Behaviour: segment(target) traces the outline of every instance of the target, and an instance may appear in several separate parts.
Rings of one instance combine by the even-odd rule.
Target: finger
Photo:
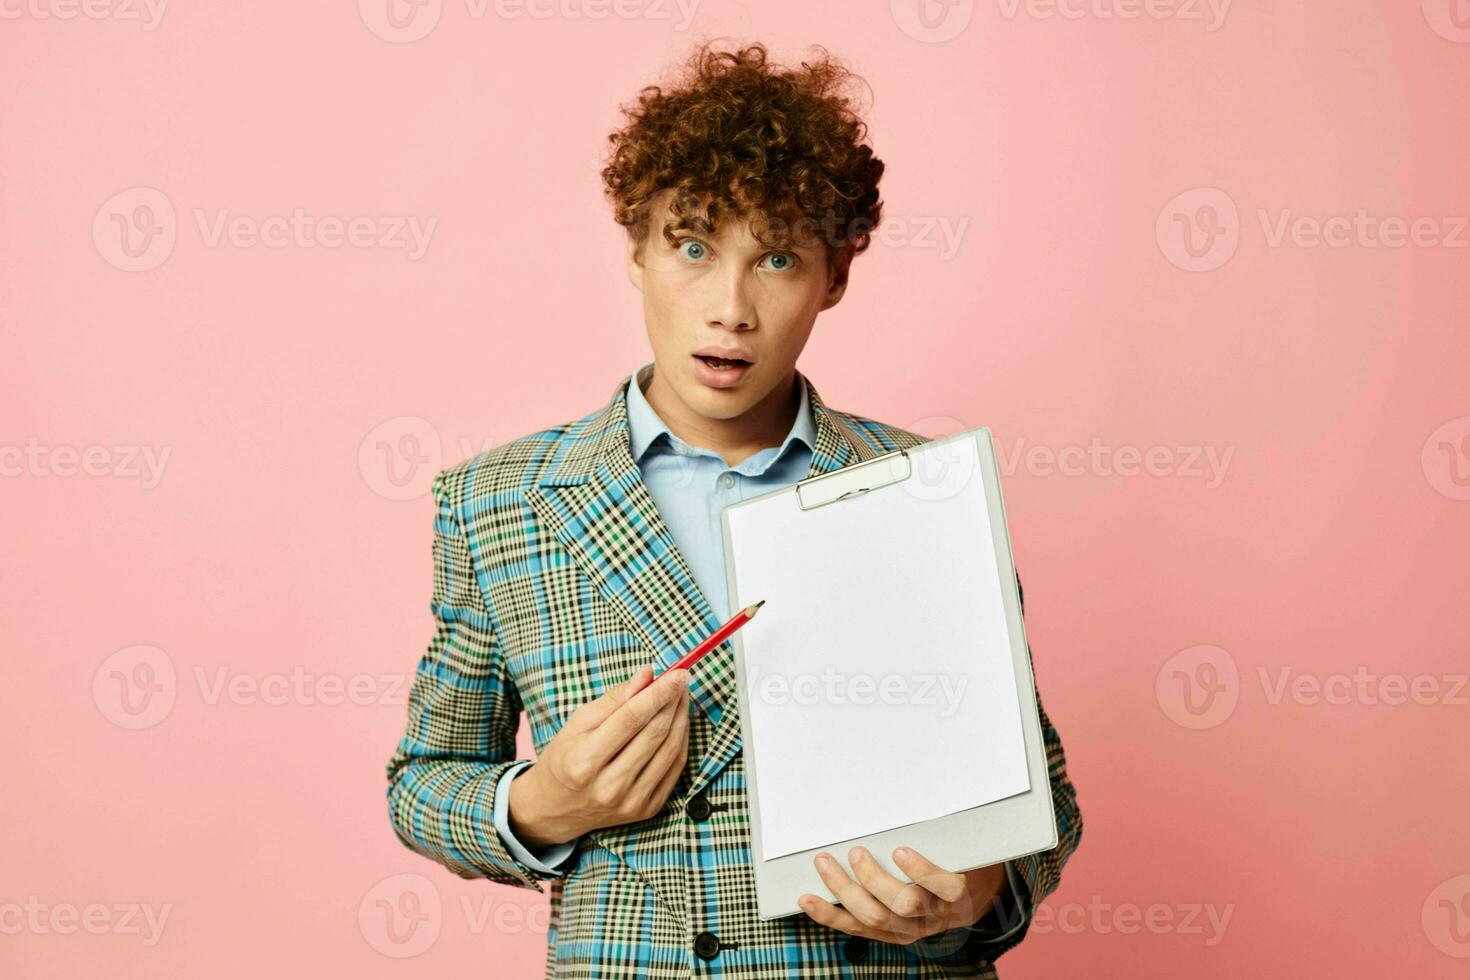
[[[617,708],[606,720],[589,733],[592,761],[599,769],[604,767],[655,718],[687,689],[689,671],[680,669],[668,671]]]
[[[668,709],[671,713],[670,725],[661,742],[653,750],[637,778],[635,789],[647,789],[662,781],[675,756],[681,753],[687,744],[688,721],[687,702],[680,700],[671,704]],[[613,764],[618,763],[625,751]]]
[[[883,869],[867,849],[859,846],[849,851],[849,863],[858,882],[895,914],[901,917],[928,922],[948,915],[948,903],[915,882],[904,882]]]
[[[800,908],[816,922],[849,935],[860,936],[879,941],[890,942],[907,942],[905,938],[885,931],[870,927],[860,921],[849,912],[815,895],[805,894],[799,900]]]
[[[598,727],[612,714],[632,697],[652,683],[653,666],[649,664],[641,667],[627,680],[616,686],[605,695],[583,705],[572,714],[564,728],[575,730],[588,730]]]
[[[671,753],[662,779],[654,792],[654,798],[659,802],[660,806],[668,800],[674,788],[684,771],[686,759],[684,750],[680,750]]]
[[[925,889],[946,902],[956,902],[966,895],[966,880],[963,874],[951,872],[937,865],[911,848],[901,847],[894,850],[893,859],[902,870]]]
[[[623,748],[603,765],[606,777],[615,781],[618,785],[632,788],[639,775],[666,741],[677,724],[681,713],[681,699],[676,695],[672,700],[662,705],[654,715]]]
[[[637,798],[656,800],[660,806],[668,799],[673,787],[683,772],[687,759],[688,731],[689,727],[687,712],[681,713],[669,735],[639,776],[633,792],[640,794],[647,792],[647,796],[641,795]]]
[[[869,928],[887,931],[892,931],[900,927],[900,917],[849,876],[836,859],[824,852],[813,860],[820,876],[834,896],[852,916]],[[821,859],[824,855],[827,859],[825,870]]]

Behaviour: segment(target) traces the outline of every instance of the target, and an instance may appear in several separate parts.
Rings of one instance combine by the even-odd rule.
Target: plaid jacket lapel
[[[624,625],[638,637],[646,651],[624,651],[597,665],[607,688],[623,682],[651,657],[660,672],[722,624],[695,580],[652,499],[633,458],[625,401],[631,374],[618,383],[607,406],[564,436],[565,449],[528,493],[530,505],[604,597]],[[798,373],[808,390],[817,436],[808,476],[824,474],[876,453],[826,408],[811,381]],[[714,726],[720,727],[733,694],[733,651],[727,642],[701,659],[692,672],[690,695]]]
[[[619,622],[639,639],[639,647],[612,650],[600,655],[597,668],[604,690],[623,682],[650,658],[659,672],[721,625],[659,514],[633,457],[625,401],[631,374],[618,384],[609,403],[598,413],[578,422],[564,435],[538,483],[527,490],[528,502],[540,521],[590,579]],[[691,731],[685,786],[674,790],[681,800],[693,797],[736,756],[741,746],[738,705],[734,702],[733,649],[727,642],[706,655],[691,671],[690,697],[708,719],[710,727]],[[683,920],[689,903],[686,859],[670,860],[670,854],[683,855],[682,822],[646,822],[603,829],[591,835],[648,881],[667,907]],[[811,382],[803,374],[818,436],[807,476],[824,474],[878,454],[841,417],[827,410]]]

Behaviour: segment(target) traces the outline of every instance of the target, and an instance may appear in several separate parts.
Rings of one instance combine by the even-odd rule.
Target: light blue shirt
[[[719,514],[725,505],[790,485],[807,476],[816,442],[816,428],[806,384],[799,377],[800,403],[794,424],[780,446],[763,448],[732,467],[714,450],[691,446],[675,435],[650,405],[638,383],[641,367],[630,380],[626,400],[632,454],[648,491],[700,589],[722,622],[729,618],[722,533]],[[495,827],[518,860],[544,873],[559,874],[568,871],[576,841],[553,845],[534,855],[511,834],[508,817],[510,781],[532,763],[526,762],[507,770],[497,784],[493,806]]]
[[[691,446],[672,433],[646,400],[636,381],[629,384],[628,403],[632,453],[661,517],[670,530],[699,587],[721,622],[729,618],[721,514],[724,507],[744,499],[791,485],[807,476],[816,442],[816,428],[805,383],[798,379],[800,402],[794,423],[780,446],[763,448],[732,467],[714,450]]]
[[[627,408],[632,453],[649,493],[700,589],[722,622],[729,618],[721,514],[723,507],[756,495],[789,486],[808,475],[816,440],[816,427],[805,382],[799,376],[800,402],[794,424],[780,446],[763,448],[732,467],[714,450],[689,445],[674,434],[651,407],[638,383],[639,368],[628,385]],[[521,861],[546,874],[564,874],[569,868],[577,840],[551,846],[534,855],[510,832],[508,817],[510,781],[532,762],[508,769],[497,784],[494,802],[495,826],[513,854]],[[1013,901],[1019,888],[1012,862],[1005,863]],[[1017,925],[994,939],[1004,939],[1021,926]]]

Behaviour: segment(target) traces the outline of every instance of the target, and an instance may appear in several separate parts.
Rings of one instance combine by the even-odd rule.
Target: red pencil
[[[718,645],[752,619],[765,600],[761,600],[743,608],[691,651],[684,655],[667,669],[671,670],[691,667],[700,658]]]

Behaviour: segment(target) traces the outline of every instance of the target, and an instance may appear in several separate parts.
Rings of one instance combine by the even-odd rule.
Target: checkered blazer
[[[547,977],[685,978],[705,973],[735,978],[996,977],[991,961],[1024,934],[1024,927],[1002,946],[978,942],[964,930],[907,946],[846,936],[800,914],[767,922],[757,915],[750,848],[748,803],[730,644],[722,644],[692,668],[688,763],[668,802],[654,818],[584,834],[565,877],[539,873],[515,858],[493,828],[492,805],[496,781],[515,760],[519,715],[525,711],[538,753],[577,706],[605,694],[651,660],[661,671],[721,623],[696,584],[644,484],[631,452],[625,397],[631,375],[618,384],[608,405],[583,418],[519,438],[445,470],[434,479],[434,633],[416,670],[405,733],[387,765],[388,802],[393,830],[408,847],[464,877],[535,889],[551,879]],[[874,455],[927,442],[924,436],[825,407],[809,380],[801,374],[818,430],[809,476],[826,473]],[[1083,826],[1058,735],[1044,711],[1040,714],[1059,829],[1058,847],[1017,862],[1033,904],[1055,889],[1064,863],[1078,844]]]

